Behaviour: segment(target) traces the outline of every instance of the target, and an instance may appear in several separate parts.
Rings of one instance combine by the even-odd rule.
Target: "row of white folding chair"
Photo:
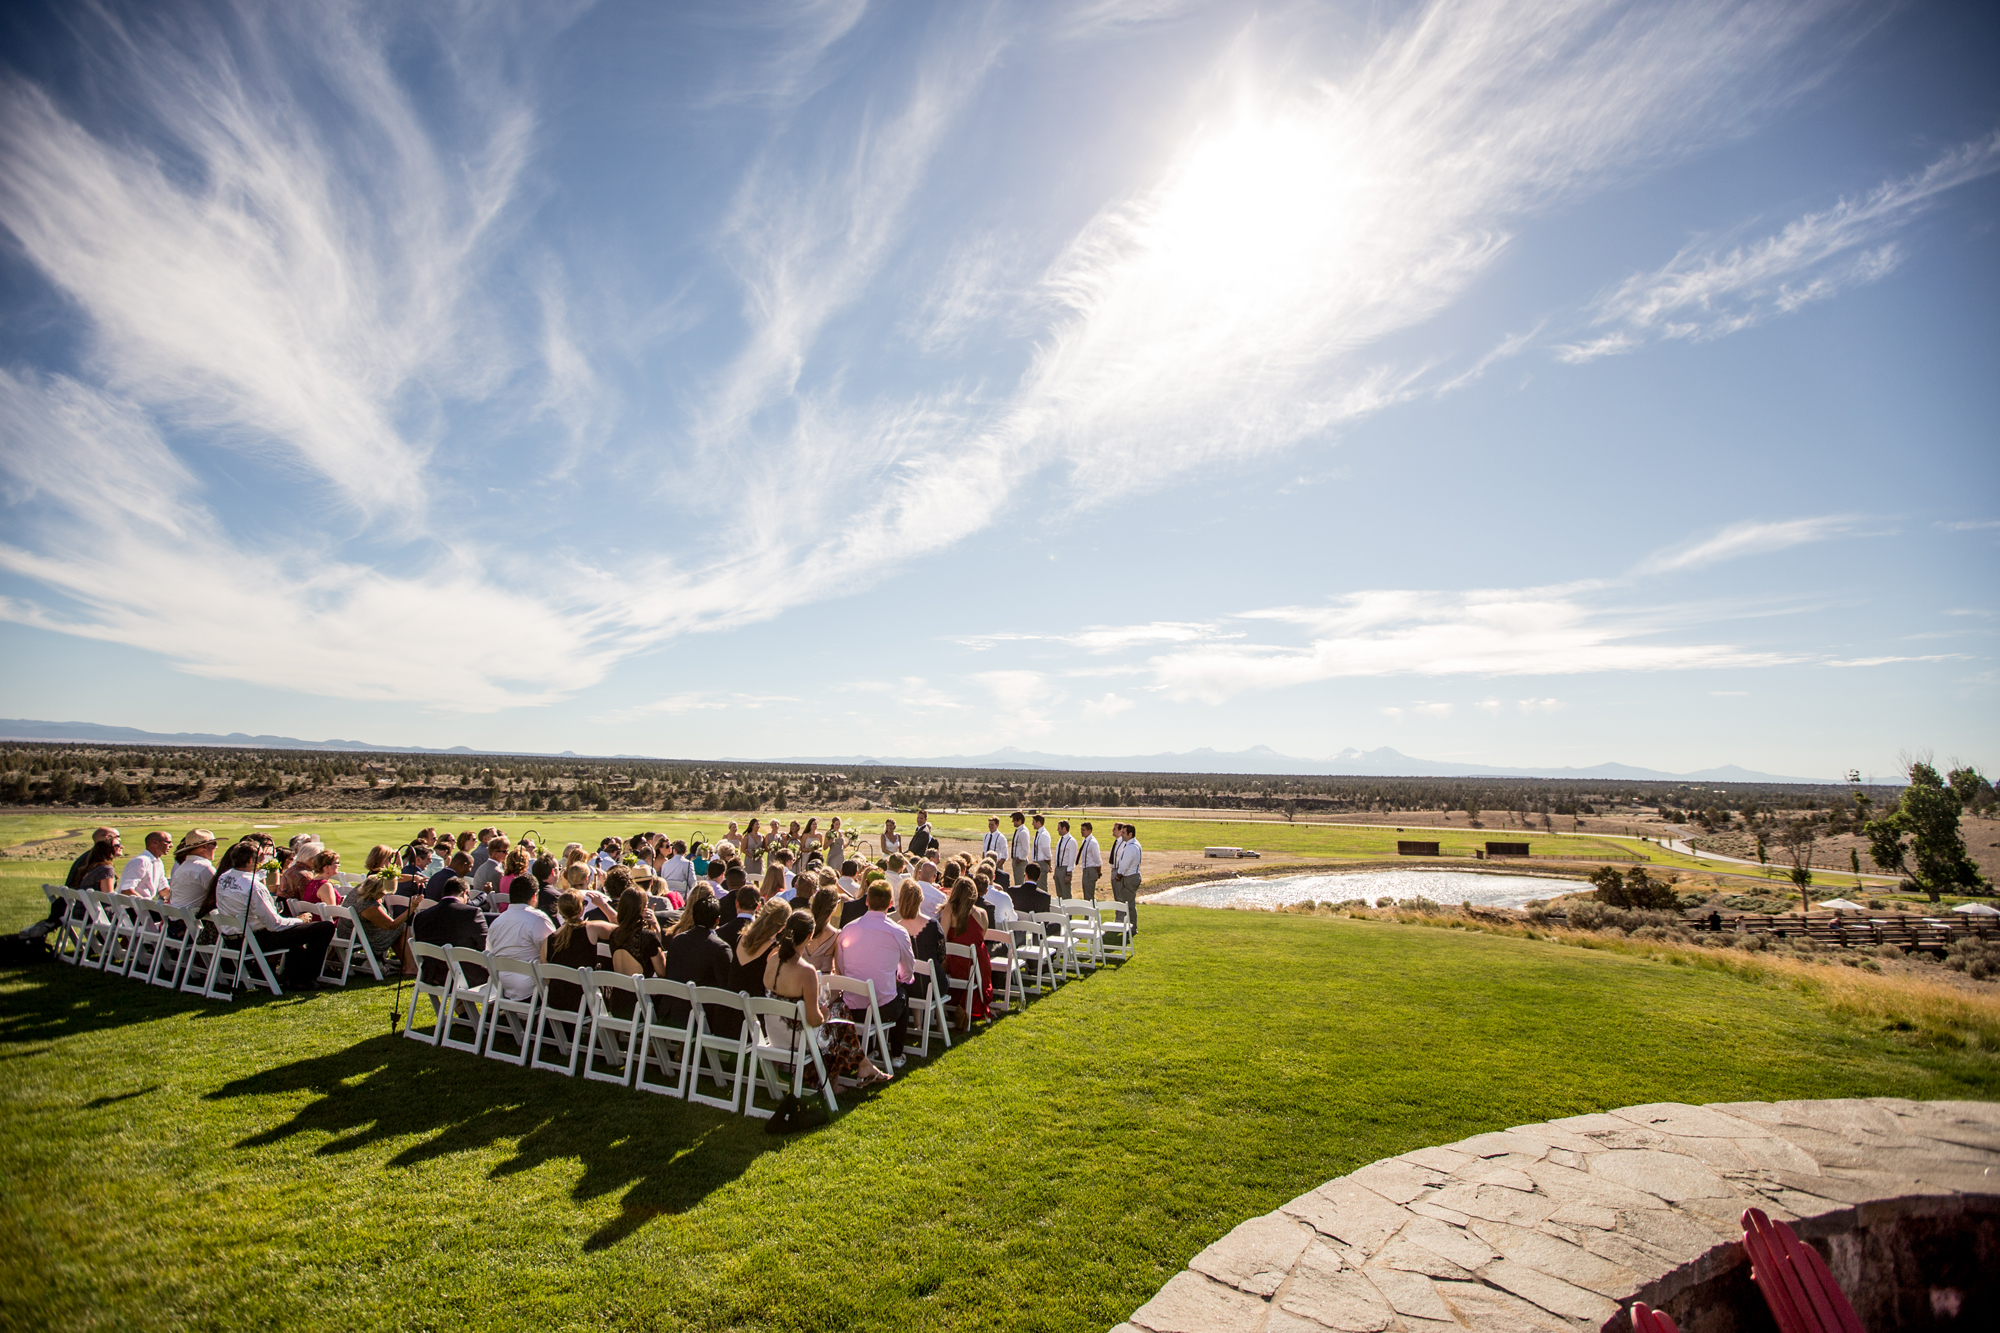
[[[43,889],[51,904],[62,903],[55,935],[54,953],[62,961],[170,989],[181,987],[192,960],[194,946],[200,932],[200,920],[195,910],[155,899],[45,884]]]
[[[839,1109],[816,1031],[806,1027],[803,1002],[760,997],[664,979],[522,962],[476,951],[414,944],[420,970],[405,1023],[406,1037],[528,1067],[597,1079],[759,1117],[772,1114],[755,1100],[760,1085],[775,1098],[804,1092],[805,1069],[814,1068],[830,1109]],[[890,1043],[872,982],[833,976],[833,989],[884,1068],[890,1065]],[[935,987],[928,987],[920,1007],[923,1047],[927,1054],[932,1021],[944,1028],[942,1003]],[[549,983],[562,980],[578,986],[581,1000],[573,1011],[549,1003]],[[660,1000],[677,1001],[688,1009],[680,1024],[658,1018]],[[430,1033],[416,1027],[420,996],[429,996],[434,1012]],[[734,1035],[710,1025],[711,1010],[735,1012]],[[519,976],[532,987],[526,997],[509,997],[502,977]],[[420,966],[427,959],[445,967],[444,982],[425,982]],[[612,993],[624,993],[631,1005],[628,1015],[618,1016],[608,998]],[[485,980],[473,983],[465,969],[482,968]],[[545,1058],[552,1044],[563,1057],[560,1062]],[[516,1049],[502,1050],[503,1030]],[[704,1077],[721,1092],[703,1092]]]

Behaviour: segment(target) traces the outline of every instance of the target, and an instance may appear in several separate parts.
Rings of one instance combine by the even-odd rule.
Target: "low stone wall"
[[[1371,1333],[1458,1329],[1558,1333],[1625,1329],[1635,1299],[1668,1310],[1688,1333],[1772,1327],[1749,1281],[1739,1217],[1758,1206],[1817,1244],[1872,1333],[1904,1328],[1991,1327],[2000,1249],[2000,1104],[1857,1100],[1636,1106],[1495,1132],[1373,1163],[1238,1227],[1199,1255],[1113,1333]]]

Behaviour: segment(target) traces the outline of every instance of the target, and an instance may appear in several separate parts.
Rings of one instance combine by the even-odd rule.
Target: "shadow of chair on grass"
[[[238,1140],[238,1148],[264,1147],[303,1134],[330,1136],[316,1151],[326,1156],[354,1152],[393,1140],[418,1139],[386,1160],[391,1168],[512,1144],[512,1155],[491,1170],[494,1179],[525,1172],[551,1161],[580,1161],[584,1172],[570,1193],[581,1203],[623,1189],[619,1214],[585,1241],[587,1252],[615,1245],[655,1217],[683,1213],[743,1174],[762,1153],[784,1147],[784,1141],[766,1134],[761,1122],[622,1087],[512,1066],[381,1034],[332,1053],[286,1064],[229,1082],[207,1095],[211,1101],[302,1092],[319,1094],[286,1121]]]

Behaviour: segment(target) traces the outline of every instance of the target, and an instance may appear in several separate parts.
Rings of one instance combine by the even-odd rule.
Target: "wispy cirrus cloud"
[[[1800,217],[1773,235],[1726,249],[1691,245],[1658,270],[1631,276],[1598,302],[1595,323],[1610,331],[1555,348],[1559,359],[1579,363],[1636,349],[1655,339],[1711,340],[1749,327],[1893,272],[1903,254],[1891,238],[1946,192],[2000,170],[2000,130],[1946,153],[1916,174],[1883,183],[1857,199],[1843,199],[1827,209]]]
[[[1781,550],[1801,545],[1851,537],[1885,535],[1893,532],[1853,515],[1827,515],[1788,520],[1747,521],[1729,525],[1713,533],[1656,553],[1640,563],[1639,574],[1669,573],[1700,568],[1733,559]]]
[[[203,504],[201,481],[178,460],[141,410],[124,400],[62,376],[43,380],[0,372],[0,477],[20,519],[0,548],[0,569],[52,590],[65,604],[57,609],[26,598],[0,598],[0,618],[110,644],[149,646],[192,674],[351,700],[405,700],[465,713],[544,704],[599,682],[619,655],[605,643],[607,620],[588,604],[566,604],[496,585],[469,553],[446,547],[411,575],[395,575],[333,555],[319,539],[297,533],[280,554],[247,546]],[[456,635],[407,633],[410,625],[434,622],[441,605],[468,624],[508,626],[492,652],[469,651]],[[79,463],[99,476],[143,479],[132,488],[75,482]],[[73,540],[80,528],[93,531],[89,543]]]
[[[1112,653],[1136,647],[1167,643],[1181,643],[1228,636],[1217,624],[1203,622],[1151,622],[1146,624],[1123,626],[1093,626],[1068,634],[1021,632],[1002,632],[954,637],[951,641],[980,651],[1008,642],[1049,642],[1079,648],[1092,653]]]
[[[213,25],[159,15],[101,16],[94,58],[142,110],[144,133],[123,139],[90,131],[39,87],[11,77],[0,81],[0,221],[31,261],[86,317],[91,369],[104,385],[215,443],[279,454],[312,471],[361,508],[385,489],[412,496],[430,447],[424,414],[411,412],[410,392],[483,394],[532,357],[466,320],[476,257],[517,184],[531,144],[533,117],[502,85],[468,74],[461,89],[477,128],[458,142],[440,143],[399,81],[374,19],[337,3],[267,12],[244,8]],[[395,507],[396,521],[415,523],[410,507]]]
[[[1586,600],[1587,588],[1564,588],[1459,592],[1377,590],[1340,596],[1324,606],[1283,607],[1243,613],[1243,618],[1293,625],[1307,635],[1305,644],[1205,644],[1156,656],[1147,665],[1156,686],[1170,698],[1218,703],[1246,690],[1279,688],[1328,679],[1389,676],[1545,675],[1772,666],[1803,660],[1797,655],[1755,651],[1729,644],[1660,642],[1665,617],[1601,609]]]

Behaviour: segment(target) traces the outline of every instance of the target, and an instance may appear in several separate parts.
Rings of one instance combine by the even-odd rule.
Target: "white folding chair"
[[[957,999],[965,1018],[965,1030],[970,1031],[972,1023],[972,1013],[969,1001],[970,992],[976,983],[980,966],[976,953],[970,946],[946,943],[944,947],[947,961],[945,978],[947,998],[954,992],[962,992]],[[948,961],[955,958],[963,960],[966,965],[966,974],[962,977],[952,976]]]
[[[626,1085],[632,1082],[641,1040],[646,1023],[645,1000],[636,978],[610,970],[587,973],[583,996],[589,1016],[589,1038],[582,1068],[586,1079]],[[625,995],[632,1001],[628,1017],[621,1017],[614,1012],[613,995]],[[600,1061],[615,1067],[615,1073],[599,1069]]]
[[[1012,937],[1012,955],[1020,963],[1023,986],[1039,997],[1055,988],[1055,969],[1052,965],[1054,950],[1050,944],[1044,923],[1029,916],[1021,916],[1004,928]]]
[[[1083,974],[1075,937],[1070,930],[1071,918],[1065,913],[1058,911],[1026,914],[1023,919],[1037,922],[1043,926],[1042,948],[1055,983],[1059,985],[1073,977],[1080,978]]]
[[[175,989],[181,986],[193,957],[193,949],[200,932],[200,918],[195,908],[178,906],[156,899],[151,909],[160,918],[163,928],[161,937],[155,944],[151,965],[145,979],[152,985]]]
[[[816,1031],[807,1025],[803,1000],[786,1000],[768,996],[747,998],[746,1007],[755,1036],[748,1052],[753,1072],[743,1100],[743,1114],[760,1119],[769,1119],[776,1109],[758,1106],[756,1092],[761,1084],[776,1103],[786,1094],[802,1098],[809,1088],[805,1073],[809,1067],[817,1072],[817,1086],[830,1113],[839,1110],[832,1080],[828,1074]]]
[[[694,1050],[701,1030],[702,1010],[694,1001],[692,983],[649,977],[638,979],[638,989],[646,1005],[645,1024],[639,1043],[639,1056],[633,1086],[637,1089],[684,1099],[686,1095]],[[659,1016],[660,1001],[688,1005],[688,1017],[679,1024]],[[667,1081],[655,1082],[648,1079],[647,1070],[655,1065]]]
[[[534,970],[537,982],[534,1023],[530,1043],[530,1068],[575,1076],[579,1059],[584,1050],[584,1034],[587,1021],[587,970],[548,964],[536,964]],[[579,995],[574,1009],[557,1006],[550,1002],[549,987],[552,982],[567,982],[578,987]],[[551,1042],[564,1058],[560,1063],[542,1057]]]
[[[950,1049],[949,1024],[944,1002],[944,988],[934,961],[917,963],[915,977],[907,992],[909,1022],[918,1029],[916,1038],[921,1056],[927,1060],[930,1055],[929,1045],[934,1020],[945,1049]]]
[[[103,900],[105,895],[93,890],[81,889],[73,891],[73,899],[83,911],[81,931],[82,945],[77,961],[83,966],[95,970],[104,970],[112,952],[116,925]]]
[[[371,946],[358,910],[350,904],[316,905],[315,914],[336,924],[336,933],[330,944],[320,980],[325,983],[344,987],[350,977],[357,954],[377,982],[384,979],[384,972]]]
[[[887,1028],[881,1016],[879,1001],[872,979],[859,979],[829,973],[824,979],[828,987],[837,993],[832,1000],[837,1010],[836,1017],[844,1017],[856,1022],[864,1049],[879,1055],[875,1062],[881,1070],[894,1075],[894,1068]]]
[[[1098,904],[1100,921],[1099,932],[1103,957],[1116,959],[1121,962],[1128,961],[1133,955],[1133,938],[1130,909],[1126,903],[1112,901]]]
[[[536,965],[527,961],[489,954],[491,993],[487,1006],[485,1026],[484,1052],[488,1058],[524,1067],[528,1060],[536,1000],[539,988]],[[503,978],[516,977],[525,982],[527,993],[524,997],[509,997]],[[512,1054],[501,1048],[501,1042],[503,1026],[516,1047]]]
[[[1057,909],[1069,919],[1064,933],[1071,941],[1072,952],[1077,957],[1080,967],[1097,968],[1103,964],[1102,939],[1099,928],[1100,920],[1094,901],[1082,899],[1065,899],[1057,903]]]
[[[412,940],[411,950],[417,969],[405,1022],[403,1036],[436,1046],[443,1033],[449,1005],[451,970],[444,947]],[[419,997],[429,997],[433,1011],[432,1027],[428,1033],[417,1030],[416,1019]],[[434,982],[425,981],[424,974],[426,961],[437,963],[444,980]]]
[[[151,899],[129,898],[129,908],[135,919],[135,928],[122,971],[127,978],[147,983],[156,965],[160,944],[165,936],[165,918],[159,909],[159,904]]]
[[[104,957],[104,969],[107,973],[128,976],[141,939],[145,918],[139,909],[139,900],[132,896],[113,892],[100,892],[100,903],[112,925],[111,943]]]
[[[189,963],[184,969],[180,990],[210,998],[212,981],[223,964],[225,953],[229,955],[232,969],[236,964],[238,952],[229,948],[226,939],[222,937],[211,913],[197,921],[188,945]]]
[[[74,891],[63,886],[44,883],[42,887],[52,906],[61,903],[60,912],[55,916],[56,928],[51,934],[50,945],[57,958],[73,965],[80,962],[82,942],[80,911]]]
[[[741,1104],[750,1067],[749,1050],[754,1038],[748,1013],[748,997],[740,992],[732,992],[712,987],[695,987],[695,1000],[704,1010],[704,1019],[696,1039],[695,1057],[688,1086],[687,1100],[736,1113]],[[732,1036],[716,1030],[716,1018],[712,1010],[732,1011],[739,1021],[737,1032]],[[701,1092],[699,1083],[704,1074],[715,1084],[730,1089],[727,1098]]]
[[[448,944],[443,948],[450,976],[450,992],[439,1035],[438,1045],[476,1055],[481,1051],[489,1007],[498,989],[491,975],[491,960],[484,951],[459,948]],[[468,966],[480,968],[485,975],[481,983],[475,984],[468,979],[465,970]],[[456,1035],[463,1026],[472,1028],[470,1039]]]
[[[1023,963],[1014,950],[1015,936],[1009,932],[989,929],[985,931],[988,950],[990,969],[996,983],[996,994],[991,1003],[1011,1013],[1018,1007],[1025,1008],[1027,999]]]

